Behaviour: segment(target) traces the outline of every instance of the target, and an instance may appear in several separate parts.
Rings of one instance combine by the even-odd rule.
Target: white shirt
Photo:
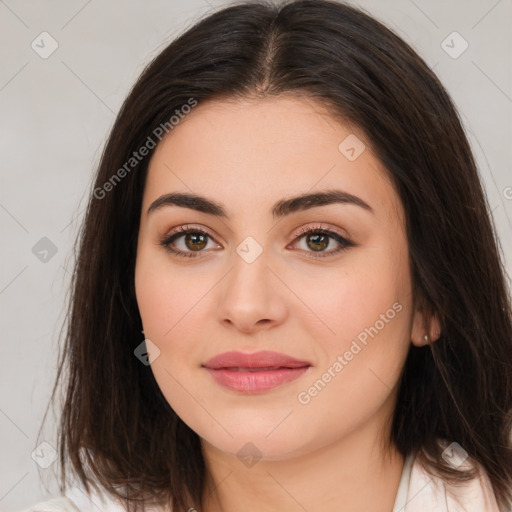
[[[489,480],[483,469],[481,476],[457,485],[450,484],[441,478],[431,476],[416,457],[409,455],[404,462],[402,474],[394,504],[393,512],[424,512],[428,511],[443,512],[500,512]],[[458,467],[466,469],[476,464],[468,459]]]
[[[450,485],[440,478],[430,476],[425,470],[416,457],[410,455],[405,459],[403,469],[392,512],[500,512],[487,475],[456,486]],[[79,487],[74,487],[63,496],[40,502],[21,512],[125,512],[124,508],[119,504],[106,497],[99,497],[95,494],[90,498]],[[462,466],[469,467],[469,463],[465,462]]]

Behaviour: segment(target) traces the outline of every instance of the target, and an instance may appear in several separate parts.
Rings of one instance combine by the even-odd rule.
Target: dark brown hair
[[[59,383],[64,384],[65,397],[59,431],[61,491],[65,490],[68,464],[84,485],[106,490],[114,498],[122,498],[127,508],[153,503],[171,503],[174,510],[200,509],[206,476],[199,438],[175,413],[161,393],[150,368],[134,357],[134,349],[142,342],[141,323],[134,290],[134,269],[142,198],[150,154],[136,162],[107,192],[105,186],[152,134],[192,98],[198,102],[224,98],[273,97],[284,93],[308,96],[328,108],[331,115],[360,128],[391,177],[404,207],[416,305],[441,319],[442,335],[434,344],[421,348],[411,346],[400,382],[391,439],[404,456],[417,451],[442,477],[461,481],[473,475],[451,468],[442,458],[438,438],[457,442],[486,470],[501,507],[511,504],[512,462],[511,435],[512,417],[512,331],[511,308],[496,236],[472,153],[453,102],[433,72],[402,38],[361,10],[329,0],[302,0],[275,5],[263,2],[235,4],[205,17],[172,42],[145,69],[120,110],[103,153],[95,181],[89,201],[79,243],[69,305],[67,331],[52,399]]]

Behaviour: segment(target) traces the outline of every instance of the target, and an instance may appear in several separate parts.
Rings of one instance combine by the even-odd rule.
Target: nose
[[[275,275],[275,271],[270,270],[265,251],[254,261],[249,263],[235,252],[233,256],[233,266],[221,285],[218,309],[219,320],[228,327],[236,329],[247,334],[269,329],[284,322],[288,312],[285,296],[286,291],[281,282]]]

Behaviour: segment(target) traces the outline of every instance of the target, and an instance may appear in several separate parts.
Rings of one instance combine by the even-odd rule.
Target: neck
[[[208,485],[203,500],[203,511],[208,512],[233,512],[241,510],[296,512],[301,510],[331,512],[369,510],[392,511],[404,463],[403,458],[394,445],[390,446],[381,440],[389,438],[389,431],[384,439],[378,429],[383,425],[375,423],[362,426],[341,439],[300,455],[276,460],[260,460],[250,467],[245,467],[236,456],[222,452],[203,440],[203,449],[208,475]]]

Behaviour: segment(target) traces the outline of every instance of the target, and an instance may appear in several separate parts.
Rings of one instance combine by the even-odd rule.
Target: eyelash
[[[323,226],[314,226],[312,227],[302,228],[299,232],[294,241],[295,242],[299,240],[307,234],[324,234],[340,243],[340,247],[334,250],[327,252],[322,251],[317,253],[306,251],[307,257],[314,259],[319,259],[328,257],[339,253],[356,245],[343,237],[338,233],[322,227]],[[198,254],[205,251],[183,251],[171,248],[171,244],[178,238],[189,233],[201,234],[206,236],[213,240],[213,237],[205,230],[196,227],[185,225],[177,228],[175,232],[168,236],[165,236],[159,243],[167,251],[177,256],[184,257],[202,257]]]

